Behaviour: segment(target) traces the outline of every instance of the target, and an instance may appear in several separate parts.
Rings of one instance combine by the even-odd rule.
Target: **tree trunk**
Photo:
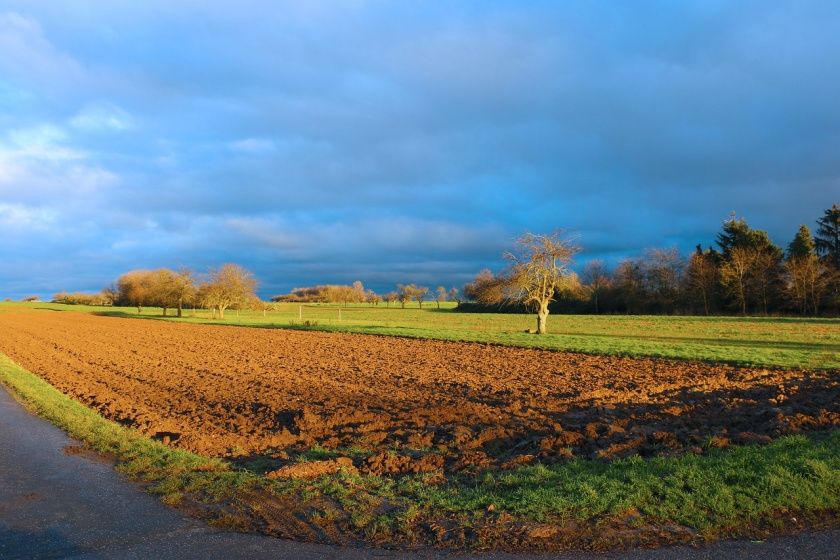
[[[177,317],[180,318],[182,317],[182,303],[180,302],[178,303],[177,312]]]
[[[162,309],[163,313],[163,316],[166,317],[167,315],[167,307],[163,307]]]
[[[746,317],[746,292],[744,284],[742,279],[739,279],[738,288],[738,296],[741,309],[741,314]]]
[[[820,299],[817,294],[814,286],[812,283],[812,295],[811,297],[814,314],[816,316],[820,315],[819,314]]]
[[[219,319],[222,320],[224,319],[224,314],[225,308],[222,306],[218,306],[218,311]]]
[[[546,325],[547,319],[549,312],[547,304],[541,305],[537,313],[537,334],[546,334]]]

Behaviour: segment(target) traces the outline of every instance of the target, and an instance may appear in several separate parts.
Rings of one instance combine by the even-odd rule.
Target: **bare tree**
[[[435,300],[437,305],[437,309],[440,309],[440,304],[447,301],[448,293],[444,286],[438,286],[436,289],[436,293]]]
[[[807,315],[810,309],[817,314],[822,293],[823,276],[822,266],[817,257],[809,255],[789,258],[785,263],[786,279],[786,291],[802,315]]]
[[[643,307],[645,296],[644,273],[643,264],[639,259],[628,259],[621,260],[617,266],[614,273],[614,284],[619,289],[619,293],[624,306],[625,311],[630,314],[638,312]]]
[[[456,287],[451,287],[448,292],[448,297],[450,301],[454,301],[456,302],[456,306],[460,306],[461,301],[459,297],[459,291]]]
[[[785,287],[789,297],[804,316],[810,312],[818,315],[821,302],[830,280],[830,269],[827,261],[821,261],[816,252],[816,245],[808,227],[802,224],[787,250],[787,259],[784,266],[786,279]]]
[[[225,310],[231,307],[242,307],[247,306],[249,301],[256,297],[255,293],[257,282],[252,273],[246,269],[236,264],[224,264],[217,270],[211,272],[209,281],[202,287],[201,291],[205,304],[217,311],[220,319],[224,319]]]
[[[507,280],[504,276],[496,276],[488,269],[483,269],[476,275],[475,279],[464,287],[464,294],[469,300],[486,305],[498,304],[504,302],[506,298],[505,287]]]
[[[511,263],[506,279],[505,286],[508,299],[519,302],[536,309],[537,317],[537,334],[545,334],[549,306],[559,291],[569,288],[571,283],[577,280],[576,276],[572,275],[569,267],[579,249],[571,240],[564,238],[559,231],[549,235],[526,233],[517,240],[517,247],[515,251],[507,253],[504,257]]]
[[[696,250],[691,256],[687,268],[687,276],[688,290],[698,296],[702,302],[705,315],[709,315],[712,297],[719,280],[718,268],[715,259],[714,254],[710,251],[704,252],[699,244]]]
[[[750,275],[759,252],[755,248],[737,246],[730,249],[728,260],[722,265],[720,271],[722,284],[730,293],[738,305],[742,315],[746,315],[747,303],[750,296]]]
[[[172,276],[171,295],[176,307],[178,317],[182,317],[183,310],[183,306],[191,300],[195,296],[196,290],[195,280],[192,271],[182,268]]]
[[[413,284],[404,285],[402,284],[398,284],[396,293],[397,295],[397,299],[400,303],[403,310],[406,304],[413,299],[416,286]]]
[[[117,290],[119,294],[118,301],[123,304],[127,304],[137,307],[138,314],[142,312],[142,307],[147,304],[153,293],[151,280],[152,272],[148,270],[134,270],[126,273],[119,277],[117,281]]]
[[[770,291],[775,288],[774,283],[779,277],[780,257],[764,248],[760,248],[755,251],[752,269],[750,276],[755,292],[761,303],[762,307],[762,311],[765,316],[768,312],[768,302]]]
[[[383,301],[383,297],[371,290],[365,291],[365,298],[368,303],[372,306],[377,306]]]
[[[594,260],[588,262],[583,269],[582,278],[592,298],[594,305],[594,310],[596,314],[599,312],[599,302],[603,294],[610,287],[610,275],[602,260]]]
[[[399,284],[397,286],[398,301],[400,301],[402,308],[405,308],[405,304],[413,300],[417,301],[422,309],[422,302],[428,293],[428,288],[416,285],[412,283],[407,285]]]
[[[113,283],[102,289],[101,293],[109,299],[112,305],[119,300],[119,292],[116,283]]]
[[[290,293],[281,295],[273,296],[271,299],[276,302],[296,302],[333,303],[347,304],[350,303],[360,303],[368,301],[369,293],[360,281],[356,281],[351,285],[321,285],[306,287],[294,288]]]
[[[271,311],[272,312],[277,311],[277,303],[270,301],[265,301],[258,297],[254,296],[247,301],[245,307],[253,311],[261,311],[263,317],[266,317],[268,312]]]
[[[105,291],[96,294],[75,292],[74,293],[60,292],[54,295],[52,299],[52,303],[61,303],[71,305],[107,306],[114,304],[110,297]],[[10,298],[5,301],[11,301]]]
[[[130,303],[138,306],[138,313],[141,305],[151,305],[161,307],[163,315],[167,316],[167,310],[171,308],[177,309],[178,317],[182,316],[182,309],[185,302],[195,294],[195,285],[190,271],[182,270],[177,272],[164,268],[151,271],[142,270],[132,271],[120,277],[117,284],[115,299],[125,303]]]
[[[157,307],[161,307],[163,316],[167,316],[167,309],[177,305],[174,301],[174,279],[175,273],[170,270],[165,268],[161,268],[153,271],[149,274],[149,302]]]
[[[685,262],[677,248],[650,248],[646,250],[642,261],[646,290],[650,304],[654,304],[659,311],[675,308],[680,296],[680,291],[685,269]]]
[[[361,303],[367,301],[367,294],[362,282],[358,280],[353,282],[351,289],[346,295],[345,300],[345,306],[348,303]]]
[[[383,296],[385,301],[386,301],[386,307],[389,307],[391,303],[393,303],[399,300],[400,296],[396,291],[392,291],[387,293]]]
[[[414,298],[418,303],[419,308],[421,308],[424,300],[429,292],[429,288],[422,286],[416,286],[414,294]]]

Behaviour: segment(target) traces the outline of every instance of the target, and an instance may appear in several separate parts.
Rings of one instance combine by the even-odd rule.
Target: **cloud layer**
[[[0,14],[0,294],[16,297],[65,289],[98,289],[128,267],[188,266],[199,269],[231,260],[251,267],[261,279],[263,296],[313,282],[363,281],[378,289],[409,281],[461,285],[485,265],[497,265],[502,252],[521,231],[568,228],[579,231],[587,256],[615,259],[653,245],[709,243],[724,218],[734,209],[782,243],[840,197],[840,56],[840,7],[834,2],[639,2],[611,5],[591,3],[311,1],[305,2],[119,2],[10,0]]]

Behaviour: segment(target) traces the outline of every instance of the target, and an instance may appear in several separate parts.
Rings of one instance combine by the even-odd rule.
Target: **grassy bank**
[[[170,317],[165,320],[202,323],[229,324],[273,328],[304,328],[321,330],[488,343],[613,355],[646,356],[721,362],[752,366],[794,368],[840,368],[840,319],[810,318],[643,316],[554,315],[549,318],[549,335],[537,336],[524,332],[533,326],[533,316],[518,314],[455,313],[452,304],[444,304],[439,311],[432,302],[419,309],[415,306],[407,308],[359,305],[341,308],[325,305],[280,304],[277,310],[265,313],[257,311],[228,312],[224,321],[212,320],[207,310],[187,311],[181,319]],[[26,305],[30,308],[83,311],[126,317],[162,318],[160,309],[146,308],[140,315],[135,308],[102,308],[39,303]],[[18,303],[0,303],[0,312],[22,305]]]
[[[145,483],[167,503],[179,504],[216,523],[292,538],[338,542],[364,539],[368,542],[483,547],[501,545],[517,548],[605,547],[628,544],[697,541],[729,535],[763,535],[767,529],[785,531],[815,522],[837,523],[840,509],[840,432],[784,437],[768,445],[731,447],[727,451],[705,448],[702,454],[647,460],[636,458],[606,462],[579,459],[550,465],[535,465],[508,471],[491,470],[477,475],[454,475],[442,480],[434,475],[409,475],[393,478],[338,473],[313,480],[268,480],[262,476],[266,464],[230,463],[175,450],[101,417],[0,355],[0,380],[28,407],[98,452],[114,456],[119,471]],[[316,449],[293,459],[300,461],[325,460],[340,452]],[[356,448],[340,453],[360,461],[368,452]]]

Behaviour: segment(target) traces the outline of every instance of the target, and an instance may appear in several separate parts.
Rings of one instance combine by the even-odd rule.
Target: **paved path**
[[[299,543],[262,536],[225,532],[213,529],[166,506],[117,474],[110,465],[78,455],[67,455],[62,449],[75,443],[57,428],[26,411],[0,386],[0,560],[68,558],[89,559],[222,559],[226,560],[276,558],[302,559],[455,559],[480,558],[486,560],[548,558],[571,560],[589,560],[605,558],[626,558],[630,560],[722,560],[740,558],[763,559],[817,558],[840,559],[840,530],[758,543],[746,542],[725,542],[701,549],[683,547],[601,555],[579,553],[545,556],[512,555],[497,553],[470,556],[432,551],[410,553],[358,548],[345,548]]]

